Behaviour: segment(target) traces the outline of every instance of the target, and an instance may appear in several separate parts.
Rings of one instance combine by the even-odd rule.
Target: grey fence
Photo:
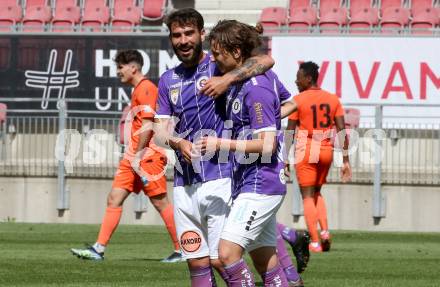
[[[9,110],[6,120],[2,123],[0,133],[0,175],[7,176],[58,176],[59,159],[63,157],[67,176],[75,177],[108,178],[112,177],[118,162],[122,147],[118,142],[118,124],[121,113],[115,112],[109,112],[103,115],[89,114],[83,111],[68,111],[64,118],[60,116],[60,110],[46,110],[43,116],[41,111],[15,110]],[[64,138],[60,133],[60,129],[65,131]],[[64,151],[59,150],[63,145]]]
[[[104,112],[73,110],[67,109],[71,100],[58,102],[58,110],[7,110],[5,119],[0,116],[0,176],[33,176],[58,178],[58,209],[63,210],[68,208],[68,193],[65,187],[65,177],[96,178],[112,178],[115,171],[122,152],[122,147],[119,141],[119,123],[121,112],[108,111]],[[352,183],[364,183],[373,185],[373,215],[377,220],[385,215],[385,200],[380,187],[384,184],[415,185],[440,185],[439,173],[440,159],[440,123],[437,111],[428,113],[424,110],[429,108],[422,106],[423,112],[397,116],[387,113],[387,109],[400,108],[395,105],[362,105],[360,127],[350,134],[350,159],[353,169]],[[334,151],[334,164],[328,176],[328,182],[339,183],[339,167],[342,161],[342,153]],[[295,196],[293,203],[292,215],[302,215],[297,184],[294,177]],[[170,155],[167,175],[171,177],[174,157]],[[138,199],[137,211],[144,211],[145,199]],[[7,102],[15,99],[2,99]],[[432,110],[440,107],[430,106]],[[37,99],[27,99],[33,101]]]
[[[104,178],[112,178],[123,148],[118,139],[119,134],[118,127],[121,112],[107,111],[109,112],[69,110],[67,107],[65,115],[59,110],[8,110],[6,120],[0,122],[0,175],[9,176],[58,176],[58,159],[61,151],[55,149],[62,146],[60,141],[65,140],[64,147],[66,176],[73,177]],[[412,118],[412,122],[404,123],[401,118],[386,115],[387,106],[380,106],[379,113],[371,106],[367,106],[371,111],[361,115],[360,127],[356,131],[359,137],[351,140],[350,158],[353,169],[353,183],[373,183],[375,171],[380,163],[381,184],[435,185],[440,183],[439,171],[440,161],[440,132],[438,124],[420,115],[408,115],[405,119]],[[334,164],[328,176],[328,182],[339,182],[339,164],[343,158],[339,152],[334,153]],[[66,136],[60,136],[60,130],[65,130]],[[380,153],[379,163],[377,163],[376,153]],[[377,145],[381,150],[376,152]],[[379,128],[382,132],[378,133]]]
[[[350,159],[353,169],[353,183],[375,183],[375,173],[380,173],[380,184],[415,185],[440,185],[439,171],[440,163],[440,117],[437,116],[440,106],[414,106],[410,112],[404,114],[396,115],[395,110],[409,107],[394,105],[384,105],[372,107],[364,104],[365,114],[361,114],[360,127],[356,131],[359,135],[359,140],[353,139],[353,146],[350,153]],[[339,171],[337,163],[343,160],[340,153],[335,152],[334,166],[331,170],[328,178],[329,182],[339,182]]]

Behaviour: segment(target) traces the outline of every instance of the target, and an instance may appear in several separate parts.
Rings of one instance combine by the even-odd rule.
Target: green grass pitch
[[[188,273],[185,263],[171,264],[163,264],[158,261],[171,253],[172,246],[164,227],[120,225],[106,251],[106,259],[102,262],[95,262],[80,260],[70,254],[69,249],[73,247],[81,247],[84,242],[93,243],[97,236],[98,225],[0,223],[0,286],[150,286],[154,287],[169,286],[189,286]],[[440,234],[411,233],[334,232],[333,237],[334,242],[331,252],[322,254],[313,254],[308,268],[303,275],[305,286],[345,286],[349,287],[380,286],[440,286]],[[257,286],[261,286],[261,280],[257,276]]]

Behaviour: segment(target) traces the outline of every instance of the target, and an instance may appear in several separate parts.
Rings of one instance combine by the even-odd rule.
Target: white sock
[[[314,247],[318,247],[319,246],[319,242],[311,242],[311,245]]]
[[[99,253],[104,253],[105,249],[105,246],[100,244],[97,241],[92,247]]]

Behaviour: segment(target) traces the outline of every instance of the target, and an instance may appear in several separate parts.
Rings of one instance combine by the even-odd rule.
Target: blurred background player
[[[220,259],[229,278],[229,286],[255,286],[253,275],[242,257],[245,250],[249,252],[256,268],[263,280],[265,286],[288,286],[287,278],[279,263],[276,251],[277,242],[276,215],[286,192],[282,156],[282,145],[278,132],[281,127],[281,105],[276,86],[277,77],[271,70],[235,85],[228,91],[226,112],[232,131],[232,139],[212,137],[205,137],[199,141],[198,145],[203,152],[211,152],[220,150],[234,153],[232,162],[233,166],[232,197],[234,201],[222,232],[219,247]],[[232,20],[225,20],[218,23],[208,35],[212,53],[221,72],[226,73],[241,66],[261,44],[257,30],[249,25]],[[291,112],[296,108],[294,104],[290,106]],[[248,161],[251,152],[254,160]]]
[[[225,116],[224,109],[226,101],[206,96],[224,93],[231,84],[265,71],[273,65],[273,60],[266,55],[252,57],[243,66],[228,73],[217,79],[209,80],[214,76],[221,74],[216,65],[202,49],[202,43],[205,37],[204,21],[199,12],[188,7],[171,13],[166,20],[169,31],[169,37],[175,53],[182,63],[162,75],[159,82],[159,107],[157,113],[157,139],[175,150],[177,157],[174,176],[174,191],[175,217],[178,236],[184,256],[187,260],[191,278],[191,285],[203,287],[215,286],[215,279],[211,266],[216,268],[227,283],[229,278],[224,271],[218,258],[218,243],[226,215],[229,209],[227,204],[231,196],[231,184],[230,165],[228,161],[221,163],[218,154],[205,161],[199,157],[194,157],[192,141],[202,136],[201,131],[210,130],[220,137],[223,133]],[[172,118],[178,119],[173,131],[179,135],[173,136],[166,133]]]
[[[343,142],[343,165],[341,169],[341,178],[344,183],[351,179],[351,169],[348,154],[348,140],[345,135],[344,110],[337,96],[321,89],[317,85],[319,73],[319,66],[312,62],[305,62],[300,65],[297,73],[296,82],[300,94],[294,97],[299,109],[289,117],[287,130],[294,130],[298,127],[296,134],[295,157],[295,168],[303,200],[305,220],[311,237],[309,248],[312,252],[328,251],[330,247],[330,234],[328,228],[326,206],[320,191],[324,184],[333,159],[333,145],[332,141],[333,133],[332,129],[335,125],[338,133],[339,142]],[[319,238],[317,226],[318,221],[322,231]],[[290,151],[289,141],[286,141],[286,149]],[[286,164],[288,170],[290,165]]]
[[[117,74],[121,82],[131,85],[134,89],[131,99],[131,110],[125,123],[131,123],[130,129],[131,136],[128,148],[121,160],[112,185],[112,189],[107,198],[107,206],[96,243],[85,249],[71,249],[72,253],[80,258],[95,260],[104,260],[104,251],[112,235],[119,223],[122,213],[122,205],[131,192],[137,193],[141,190],[148,196],[153,206],[160,214],[165,224],[174,245],[174,252],[162,262],[176,262],[182,259],[176,233],[172,204],[168,201],[166,187],[166,179],[164,174],[167,160],[164,151],[150,142],[153,135],[152,122],[154,118],[158,93],[156,86],[150,81],[146,79],[142,73],[143,59],[140,53],[136,50],[119,51],[114,60],[117,66]]]

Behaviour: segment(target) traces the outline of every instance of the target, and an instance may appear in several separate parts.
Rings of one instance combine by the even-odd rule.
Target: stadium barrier
[[[7,117],[0,126],[0,175],[26,177],[58,177],[59,190],[59,209],[68,208],[68,193],[65,188],[65,178],[81,178],[108,179],[113,176],[120,153],[117,137],[118,124],[122,109],[129,100],[131,90],[121,85],[117,79],[116,70],[112,60],[118,49],[130,48],[139,49],[145,61],[143,72],[156,83],[159,77],[166,69],[174,66],[178,61],[171,48],[166,33],[158,33],[129,35],[79,33],[75,35],[69,34],[7,34],[0,34],[0,101],[8,104]],[[439,104],[435,96],[440,86],[437,55],[438,39],[431,37],[391,37],[293,36],[286,34],[281,37],[272,37],[272,54],[277,64],[274,68],[290,91],[295,91],[293,79],[297,69],[297,63],[306,60],[315,60],[321,67],[323,88],[338,94],[346,106],[360,107],[361,115],[358,146],[352,150],[353,184],[373,184],[373,216],[379,218],[385,214],[382,185],[435,186],[439,184],[438,174],[440,162]],[[54,154],[61,130],[70,132],[65,145],[78,144],[79,148],[61,166]],[[327,180],[332,183],[339,183],[339,172],[337,167],[341,156],[335,153],[335,163]],[[301,215],[300,201],[294,200],[293,215]],[[65,114],[57,105],[58,99],[65,99],[67,104]],[[58,153],[67,152],[63,147]],[[333,47],[330,54],[328,47]]]
[[[89,111],[68,109],[69,103],[92,102],[96,100],[87,100],[67,99],[65,123],[63,129],[60,125],[62,114],[58,109],[44,110],[33,110],[7,109],[6,118],[0,129],[2,146],[0,174],[6,176],[56,176],[58,164],[56,154],[57,139],[61,130],[65,130],[68,140],[65,145],[70,148],[79,147],[76,151],[71,151],[66,155],[68,175],[72,177],[112,178],[121,153],[121,146],[119,142],[119,122],[122,112],[112,111]],[[380,156],[382,182],[388,184],[412,184],[435,185],[440,184],[440,180],[437,176],[440,162],[440,136],[438,125],[424,123],[425,116],[409,115],[408,117],[420,119],[421,123],[402,123],[397,116],[382,116],[383,109],[400,107],[397,105],[376,105],[381,108],[379,113],[371,115],[361,115],[360,127],[355,131],[359,138],[351,139],[350,148],[350,156],[354,171],[353,181],[357,183],[373,183],[373,178],[375,163],[375,146],[371,143],[379,138],[383,150]],[[330,182],[339,182],[337,169],[342,159],[340,152],[335,151],[334,165],[328,177]],[[22,99],[5,98],[1,100],[7,103],[23,101]],[[376,124],[384,119],[388,119],[387,123],[380,126]],[[382,134],[377,134],[375,129],[382,129]],[[357,107],[370,105],[355,104]],[[31,98],[27,101],[39,101]],[[396,122],[390,122],[394,117]],[[118,103],[115,99],[112,103]]]
[[[69,99],[58,102],[58,109],[47,110],[42,114],[41,110],[30,110],[8,109],[0,133],[2,137],[0,141],[0,176],[43,177],[58,177],[58,210],[69,209],[68,192],[65,186],[65,178],[84,178],[109,179],[113,176],[122,152],[119,142],[119,123],[122,112],[106,111],[100,112],[68,109],[69,103],[88,102],[94,100]],[[373,184],[373,217],[380,218],[385,216],[385,199],[382,193],[382,184],[417,185],[439,185],[440,181],[438,176],[440,163],[440,134],[438,125],[423,123],[426,117],[415,115],[411,116],[422,121],[418,124],[401,123],[399,117],[385,116],[387,124],[384,124],[384,109],[400,107],[396,105],[378,105],[374,106],[364,105],[364,107],[373,108],[374,113],[361,116],[359,128],[350,132],[350,158],[353,169],[353,184]],[[342,161],[342,153],[336,150],[334,154],[334,162],[328,177],[328,182],[340,184],[339,171]],[[293,177],[295,194],[291,213],[297,217],[302,214],[299,190],[294,175]],[[167,176],[171,180],[174,157],[170,156]],[[137,211],[146,210],[143,198],[137,204]],[[9,103],[17,102],[17,99],[6,98],[2,101]],[[27,99],[32,102],[40,99]],[[167,152],[172,156],[172,151]]]

